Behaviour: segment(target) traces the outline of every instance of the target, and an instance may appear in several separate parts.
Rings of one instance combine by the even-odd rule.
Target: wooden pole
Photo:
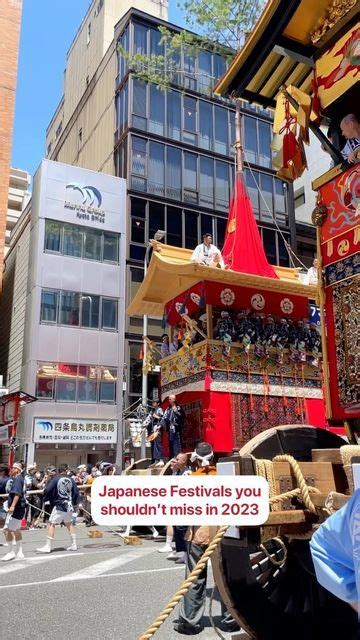
[[[236,158],[236,175],[239,175],[243,173],[243,156],[242,133],[242,121],[241,106],[241,102],[240,98],[235,98],[235,103],[236,107],[235,112],[235,138],[236,138],[234,146],[235,146]]]
[[[328,357],[327,352],[327,341],[325,323],[325,307],[326,295],[322,278],[322,265],[321,242],[321,227],[317,226],[316,230],[317,236],[317,248],[318,270],[318,282],[319,302],[321,326],[322,354],[324,381],[324,396],[327,419],[331,419],[332,415],[330,394],[329,379]]]
[[[207,338],[209,339],[213,339],[213,324],[212,309],[212,305],[207,304],[206,306],[207,326]]]

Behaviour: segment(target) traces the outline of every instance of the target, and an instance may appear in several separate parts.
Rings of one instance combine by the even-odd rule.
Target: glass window
[[[180,140],[181,124],[181,95],[178,91],[169,90],[167,94],[167,118],[168,136],[174,140]]]
[[[131,215],[136,217],[145,219],[146,213],[146,200],[137,198],[132,198],[131,201]]]
[[[259,149],[258,164],[267,167],[271,167],[271,124],[258,120],[259,145]]]
[[[213,220],[212,216],[201,214],[201,239],[203,238],[204,234],[209,233],[213,236]]]
[[[142,176],[146,176],[146,139],[133,136],[132,139],[132,173],[138,175]]]
[[[286,248],[285,243],[282,236],[278,233],[277,235],[278,243],[279,265],[282,266],[288,267],[289,265],[289,257],[288,252]],[[285,236],[285,237],[288,243],[289,239],[286,235]]]
[[[225,59],[221,56],[218,54],[214,54],[213,59],[214,69],[214,73],[215,81],[219,79],[222,75],[224,75],[226,68]]]
[[[286,188],[284,184],[281,180],[275,178],[275,208],[278,219],[285,222],[286,218],[286,197],[285,199]]]
[[[181,200],[181,165],[182,157],[181,150],[171,146],[167,146],[167,151],[166,173],[167,177],[167,192],[166,190],[167,197],[174,199]]]
[[[155,85],[150,83],[150,106],[149,131],[156,134],[160,135],[164,135],[165,103],[165,95],[164,91]]]
[[[59,291],[43,290],[41,296],[41,322],[53,323],[57,323],[58,319],[58,309]]]
[[[58,371],[56,380],[55,397],[56,401],[61,402],[76,402],[76,393],[78,365],[60,364],[58,366]]]
[[[46,220],[45,227],[45,251],[57,252],[60,253],[61,251],[61,245],[62,225],[60,222],[56,222],[51,220]]]
[[[141,353],[142,347],[140,342],[134,342],[129,345],[130,358],[129,387],[129,392],[132,394],[141,394],[142,382],[142,360]]]
[[[259,183],[259,174],[256,170],[251,173],[249,169],[245,169],[245,178],[247,189],[254,211],[255,217],[259,218],[259,196],[258,189],[256,183]]]
[[[81,326],[84,328],[90,328],[99,329],[99,296],[86,294],[82,294],[81,297],[82,304],[81,307]]]
[[[244,116],[243,121],[244,119],[245,145],[244,143],[245,151],[245,156],[247,161],[251,163],[257,164],[257,128],[256,119],[248,116]]]
[[[94,229],[95,230],[86,229],[84,232],[84,258],[90,260],[101,261],[101,246],[102,232]]]
[[[141,283],[142,283],[144,277],[144,273],[143,269],[141,269],[134,267],[130,267],[130,283],[129,302],[133,299],[137,292]]]
[[[54,396],[55,382],[54,366],[46,363],[42,363],[38,364],[37,375],[37,386],[36,395],[39,399],[52,400]]]
[[[213,146],[213,109],[211,104],[200,99],[199,104],[199,146],[205,149],[211,150]]]
[[[164,211],[164,207],[162,204],[151,202],[149,202],[149,238],[153,238],[157,230],[165,230]],[[166,242],[165,238],[162,242]]]
[[[78,293],[67,291],[62,291],[60,299],[60,324],[74,326],[79,326],[80,297],[80,294]]]
[[[184,202],[197,202],[197,157],[195,154],[184,152]]]
[[[165,172],[165,165],[164,156],[165,146],[162,144],[151,142],[149,144],[148,180],[148,191],[153,194],[157,195],[164,196]]]
[[[196,99],[188,96],[184,96],[183,101],[184,126],[183,137],[184,142],[193,143],[197,140],[195,136],[197,130],[196,115]]]
[[[158,29],[156,29],[150,28],[150,53],[151,55],[162,56],[164,55],[164,45],[160,42],[162,38],[162,35]]]
[[[184,211],[185,219],[185,247],[189,249],[194,249],[198,243],[198,222],[199,214],[195,212],[191,211]]]
[[[74,257],[82,257],[82,242],[83,232],[82,228],[77,226],[68,224],[64,224],[63,239],[63,254]]]
[[[95,366],[85,366],[79,365],[78,381],[78,385],[77,402],[93,403],[97,403],[97,384],[98,380],[97,369],[99,369]]]
[[[109,403],[115,403],[116,399],[116,393],[117,371],[115,368],[102,367],[101,372],[100,391],[99,398],[100,402]]]
[[[130,245],[130,249],[129,254],[130,259],[143,262],[145,257],[145,251],[146,251],[145,247],[143,247],[136,245]]]
[[[195,56],[191,54],[189,49],[185,47],[184,52],[184,84],[185,88],[195,91],[197,90],[197,83],[195,75],[195,67],[196,63]]]
[[[119,52],[118,57],[118,68],[119,72],[118,77],[118,85],[126,74],[128,65],[127,59],[120,54]],[[128,26],[120,38],[120,45],[125,51],[129,51],[129,29]]]
[[[131,216],[131,242],[134,242],[144,244],[145,240],[145,220]]]
[[[230,123],[230,131],[229,148],[230,154],[235,154],[234,144],[235,144],[236,139],[235,128],[235,112],[233,111],[229,111]]]
[[[273,205],[273,195],[272,191],[273,187],[273,180],[272,176],[260,172],[260,186],[261,192],[260,203],[261,219],[263,220],[272,221]]]
[[[214,150],[219,153],[226,155],[228,154],[228,129],[227,110],[221,107],[215,106],[215,139]]]
[[[147,54],[147,28],[144,26],[134,22],[134,54]]]
[[[227,219],[222,218],[218,218],[216,219],[216,223],[217,235],[216,240],[218,248],[222,248],[224,244],[226,229]]]
[[[118,303],[116,299],[108,298],[102,298],[102,329],[108,329],[117,330],[117,311]]]
[[[276,247],[276,234],[273,230],[263,228],[262,231],[263,244],[268,260],[271,264],[275,265],[277,264]]]
[[[146,98],[147,84],[136,79],[133,79],[133,116],[132,120],[133,126],[146,130],[147,126],[146,118],[147,118]]]
[[[224,210],[228,210],[229,206],[229,165],[223,162],[216,161],[216,171],[215,188],[216,200],[215,207]]]
[[[103,262],[119,263],[119,238],[118,234],[113,233],[109,232],[103,232]]]
[[[198,88],[199,92],[210,95],[212,86],[212,57],[210,51],[201,51],[198,56],[198,61],[199,77]]]
[[[200,156],[200,186],[199,190],[200,194],[200,204],[207,206],[213,206],[214,202],[214,167],[213,160],[206,157]]]
[[[179,208],[167,206],[167,244],[180,247],[182,246],[182,210]]]

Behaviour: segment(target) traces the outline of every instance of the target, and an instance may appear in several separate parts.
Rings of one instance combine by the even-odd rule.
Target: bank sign
[[[117,442],[117,420],[108,421],[104,420],[93,420],[89,419],[85,420],[67,418],[69,419],[34,418],[34,434],[33,441],[36,443],[62,443],[95,444],[113,444]]]
[[[69,200],[65,200],[64,208],[72,210],[76,213],[76,218],[92,222],[96,222],[105,223],[105,210],[101,208],[102,202],[102,193],[94,186],[73,182],[66,185],[66,190],[69,196]]]

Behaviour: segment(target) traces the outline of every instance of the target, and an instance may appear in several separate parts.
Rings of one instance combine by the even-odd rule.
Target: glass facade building
[[[147,243],[158,229],[165,230],[167,244],[193,249],[206,231],[212,233],[215,244],[222,248],[230,200],[234,182],[235,103],[213,97],[213,86],[226,69],[226,59],[216,52],[203,50],[197,55],[185,47],[168,61],[169,53],[161,42],[160,22],[133,9],[115,29],[115,39],[120,45],[117,56],[118,65],[115,90],[116,119],[114,157],[117,176],[126,178],[128,187],[128,234],[127,279],[128,302],[143,279],[143,265]],[[290,242],[294,214],[287,185],[276,177],[271,167],[271,114],[262,108],[244,103],[242,120],[246,182],[267,255],[271,263],[286,266],[290,265],[283,238]],[[141,346],[142,322],[140,318],[129,318],[126,325],[127,357],[127,404],[134,402],[141,394]],[[170,83],[165,89],[139,79],[129,70],[128,57],[121,55],[121,48],[129,52],[130,56],[141,53],[149,57],[155,54],[168,64]],[[149,335],[156,340],[163,331],[160,320],[149,318]],[[276,229],[274,219],[281,230],[282,234]]]

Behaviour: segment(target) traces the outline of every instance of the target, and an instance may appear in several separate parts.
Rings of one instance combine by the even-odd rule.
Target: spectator
[[[203,235],[203,243],[199,244],[194,250],[191,257],[191,261],[195,263],[211,266],[224,268],[225,267],[223,259],[220,250],[216,246],[212,244],[212,236],[209,232]]]
[[[69,532],[71,540],[71,545],[66,549],[69,551],[77,551],[76,536],[76,531],[72,521],[74,514],[74,510],[79,498],[79,492],[75,480],[67,476],[68,465],[62,463],[58,470],[58,475],[53,478],[46,486],[44,492],[44,501],[49,501],[51,509],[47,534],[47,539],[45,545],[36,550],[41,553],[50,553],[52,541],[54,540],[55,528],[56,524],[65,524]]]
[[[340,125],[343,136],[347,139],[347,141],[341,152],[345,160],[352,164],[360,162],[360,124],[356,114],[347,114],[341,121]]]
[[[25,514],[24,481],[22,473],[23,469],[20,463],[15,462],[12,467],[11,472],[12,483],[9,489],[9,494],[7,500],[7,514],[4,527],[6,534],[6,539],[8,544],[12,544],[16,547],[17,543],[19,547],[17,555],[13,549],[6,554],[2,559],[3,563],[17,558],[24,558],[22,547],[22,535],[20,530],[21,522]]]
[[[186,548],[185,535],[187,530],[187,526],[177,525],[173,527],[174,531],[175,550],[172,550],[167,557],[168,560],[174,560],[176,564],[185,564],[186,560]],[[188,465],[188,455],[185,453],[179,453],[171,462],[172,474],[178,476],[180,475],[185,476],[191,474],[191,471]]]
[[[161,420],[164,414],[163,410],[160,406],[158,401],[152,401],[152,408],[144,423],[144,425],[147,429],[148,438],[151,443],[151,447],[152,463],[149,467],[164,467],[162,444],[161,439],[161,430],[162,432]]]
[[[176,395],[170,395],[168,399],[169,401],[169,405],[165,411],[161,421],[161,425],[168,434],[170,457],[173,458],[177,456],[181,451],[182,444],[181,437],[185,419],[185,413],[181,406],[176,403]]]
[[[27,514],[30,518],[30,528],[34,528],[37,520],[41,511],[41,498],[39,494],[31,494],[27,496],[27,501],[28,505],[27,510]],[[37,471],[37,467],[36,463],[34,463],[29,465],[25,477],[24,483],[26,491],[36,491],[41,489],[39,480],[36,476]]]
[[[6,500],[5,494],[7,493],[7,489],[6,489],[9,478],[8,475],[8,469],[5,464],[0,464],[0,526],[2,530],[6,519],[6,512],[4,508],[4,504]],[[5,536],[5,543],[0,543],[2,545],[7,546],[6,535]]]
[[[169,337],[166,333],[161,336],[161,338],[162,342],[160,348],[161,358],[164,358],[170,355],[170,353],[169,346],[170,348],[169,341]]]

